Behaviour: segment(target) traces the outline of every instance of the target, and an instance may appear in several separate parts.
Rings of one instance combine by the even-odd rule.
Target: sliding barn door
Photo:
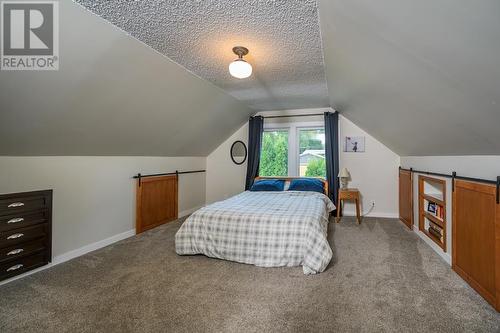
[[[496,187],[492,185],[456,180],[453,196],[453,226],[452,233],[453,237],[452,250],[452,268],[490,303],[500,311],[500,206],[496,201]]]
[[[403,170],[399,170],[399,219],[406,225],[410,228],[413,228],[413,218],[414,214],[413,209],[413,179],[411,171]]]
[[[175,174],[170,176],[165,176],[142,178],[137,181],[136,233],[140,233],[147,230],[168,222],[178,219],[178,178]]]

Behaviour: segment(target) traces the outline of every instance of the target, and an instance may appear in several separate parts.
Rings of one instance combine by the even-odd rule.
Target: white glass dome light
[[[235,60],[229,64],[229,71],[232,76],[239,79],[243,79],[249,77],[252,73],[252,66],[247,62],[243,58],[244,55],[248,54],[248,49],[240,46],[233,47],[233,52],[238,55],[238,59]]]
[[[229,71],[232,76],[237,78],[242,79],[249,77],[252,73],[252,67],[249,63],[242,59],[237,59],[229,64]]]

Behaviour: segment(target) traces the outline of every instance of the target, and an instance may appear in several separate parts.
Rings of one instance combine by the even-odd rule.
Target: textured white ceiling
[[[324,67],[321,38],[318,19],[317,4],[315,0],[290,1],[286,0],[235,0],[231,1],[217,0],[196,1],[174,0],[170,1],[74,0],[78,3],[107,20],[199,76],[210,81],[255,110],[270,110],[329,106],[329,102]],[[244,58],[252,64],[254,71],[250,78],[242,80],[232,78],[228,71],[228,64],[237,57],[232,52],[232,47],[238,45],[249,47],[250,53]]]

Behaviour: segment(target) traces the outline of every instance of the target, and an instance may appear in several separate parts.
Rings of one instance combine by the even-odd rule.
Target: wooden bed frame
[[[274,177],[268,176],[262,177],[264,176],[259,176],[255,178],[255,180],[264,179],[277,179],[281,180],[290,181],[294,179],[307,178],[314,178],[319,180],[322,181],[324,190],[324,194],[328,196],[329,192],[328,183],[326,179],[319,177]]]

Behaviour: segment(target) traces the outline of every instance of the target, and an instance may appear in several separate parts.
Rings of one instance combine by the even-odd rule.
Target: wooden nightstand
[[[356,211],[357,221],[359,225],[361,221],[360,210],[359,202],[360,200],[360,193],[358,189],[353,188],[347,189],[339,189],[337,205],[337,215],[336,222],[339,223],[341,218],[340,215],[341,205],[343,200],[354,200],[356,204]]]

